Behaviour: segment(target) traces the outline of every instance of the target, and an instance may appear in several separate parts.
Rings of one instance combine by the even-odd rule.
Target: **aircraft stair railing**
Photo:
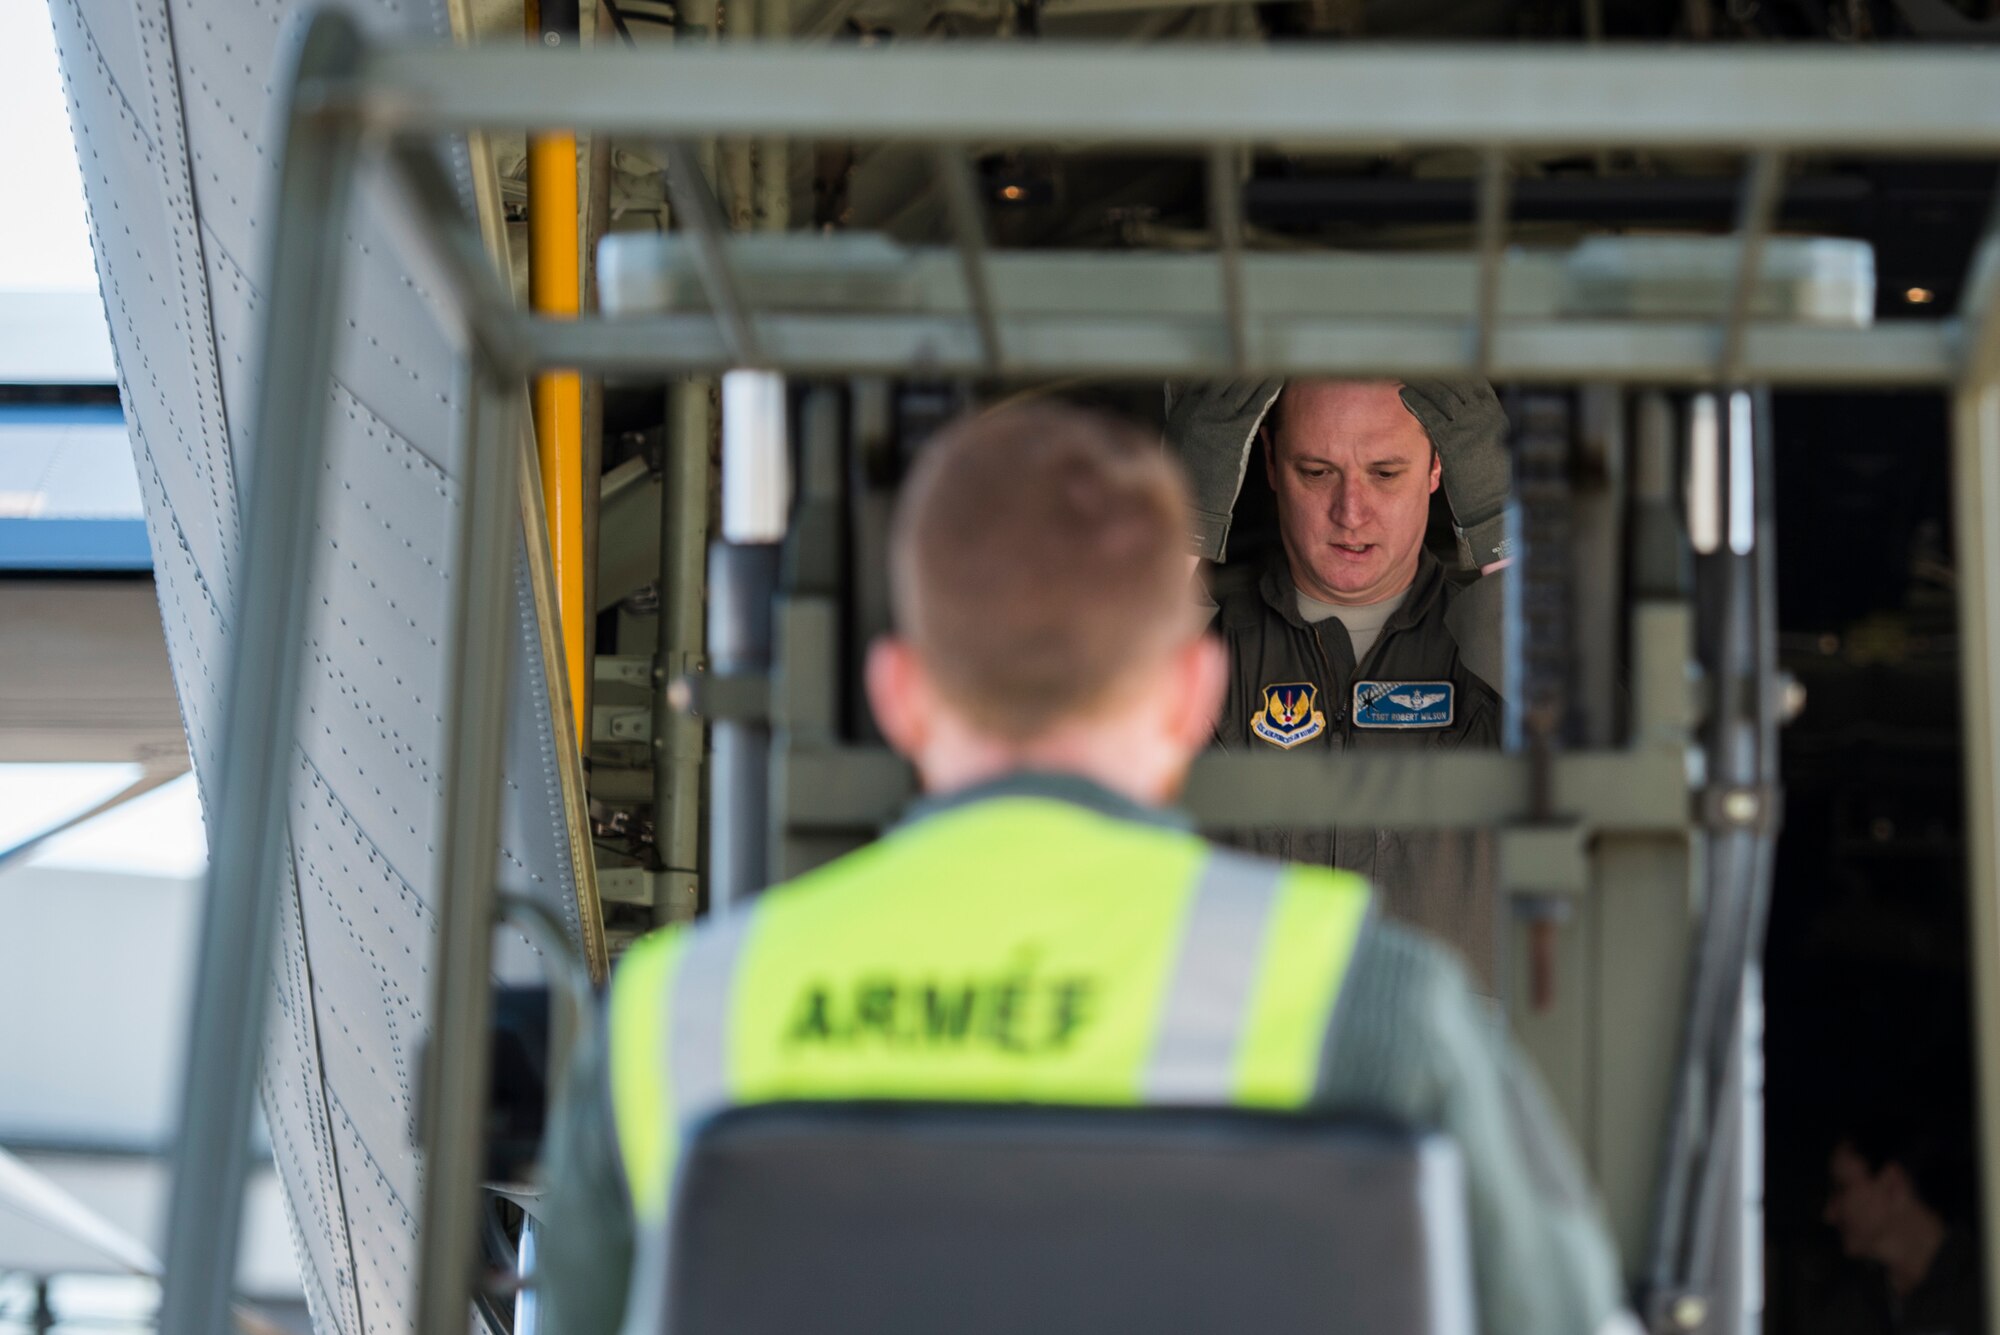
[[[274,205],[257,432],[285,447],[259,450],[247,508],[248,531],[174,1201],[164,1331],[204,1335],[223,1326],[270,962],[271,888],[281,883],[285,796],[325,398],[343,255],[339,207],[362,180],[409,223],[406,239],[459,320],[470,427],[453,581],[442,914],[429,1061],[418,1329],[462,1329],[470,1307],[487,1049],[489,990],[504,628],[526,377],[540,371],[897,376],[1481,375],[1516,385],[1630,384],[1709,393],[1763,385],[1933,385],[1956,393],[1968,712],[1977,730],[1971,765],[1975,940],[1999,941],[2000,569],[1989,552],[2000,531],[2000,254],[1991,238],[1963,309],[1947,319],[1875,325],[1865,249],[1768,235],[1787,156],[1821,152],[2000,155],[2000,111],[1986,54],[1948,51],[1698,53],[1534,48],[1278,51],[904,46],[882,50],[756,46],[588,53],[370,45],[346,18],[326,14],[307,33],[291,90],[280,195]],[[1628,625],[1574,611],[1577,630],[1627,635],[1631,662],[1630,744],[1505,752],[1206,758],[1187,801],[1213,827],[1319,822],[1499,829],[1504,885],[1584,899],[1594,844],[1634,834],[1672,841],[1718,819],[1752,841],[1729,855],[1733,888],[1706,901],[1718,944],[1701,943],[1692,1002],[1710,1008],[1679,1069],[1714,1068],[1720,1035],[1742,1025],[1742,973],[1759,931],[1770,827],[1742,817],[1740,795],[1770,801],[1766,715],[1745,702],[1769,584],[1740,560],[1703,581],[1730,611],[1713,636],[1672,592],[1635,601]],[[604,316],[552,321],[516,309],[438,165],[440,135],[551,126],[664,140],[678,234],[618,241],[601,255]],[[711,721],[770,728],[769,773],[717,791],[716,827],[768,840],[759,874],[783,874],[796,835],[880,828],[909,790],[901,765],[827,727],[831,687],[807,674],[834,661],[824,590],[768,569],[740,586],[772,604],[768,660],[758,625],[739,626],[742,665],[697,692]],[[1247,251],[1235,171],[1247,150],[1377,151],[1469,147],[1482,160],[1472,252],[1307,257]],[[967,153],[994,143],[1084,144],[1191,155],[1207,170],[1216,254],[1008,252],[988,243]],[[953,245],[905,248],[867,236],[730,236],[699,166],[699,141],[730,138],[917,141],[931,146]],[[1509,155],[1593,148],[1734,152],[1747,158],[1741,224],[1731,238],[1599,238],[1561,252],[1507,246]],[[1683,1224],[1715,1198],[1695,1137],[1675,1132],[1664,1178],[1656,1158],[1610,1195],[1627,1200],[1627,1254],[1642,1250],[1658,1181],[1693,1203],[1658,1231],[1663,1286],[1715,1279],[1685,1258]],[[1976,950],[1983,1091],[2000,1107],[2000,950]],[[776,502],[785,538],[786,451],[764,449],[766,472],[742,478],[755,433],[723,465],[752,508]],[[1663,1328],[1745,1331],[1745,1308],[1687,1306],[1679,1289],[1655,1318]],[[1693,700],[1686,665],[1712,645],[1710,709]],[[1663,1108],[1709,1106],[1657,1073]],[[1711,478],[1695,503],[1727,506],[1734,493]]]

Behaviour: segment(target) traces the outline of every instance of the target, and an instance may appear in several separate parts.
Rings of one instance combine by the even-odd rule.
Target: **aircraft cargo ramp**
[[[378,214],[357,206],[347,232],[346,323],[336,350],[325,482],[305,640],[291,799],[289,872],[280,897],[275,1009],[266,1048],[262,1098],[317,1329],[349,1333],[410,1330],[419,1175],[412,1112],[431,994],[443,721],[439,706],[459,461],[451,351],[424,291],[398,267]],[[255,452],[250,427],[269,210],[281,151],[272,131],[304,4],[285,0],[58,0],[51,6],[90,210],[95,250],[143,492],[173,673],[204,803],[214,810],[226,663],[243,566],[241,512]],[[575,828],[579,777],[566,717],[551,709],[552,662],[544,638],[545,555],[524,547],[518,570],[499,863],[502,888],[542,899],[602,967],[596,912],[580,913]],[[376,36],[448,36],[453,26],[446,0],[393,0],[354,8]],[[532,980],[542,969],[525,938],[509,938],[495,962],[503,978]],[[471,156],[461,147],[453,159],[462,198],[473,199]]]

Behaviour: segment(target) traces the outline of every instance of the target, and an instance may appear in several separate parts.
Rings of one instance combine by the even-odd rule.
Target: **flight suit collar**
[[[1444,566],[1426,549],[1420,551],[1418,566],[1407,596],[1383,626],[1382,635],[1419,624],[1430,613],[1443,594],[1446,583]],[[1292,580],[1288,559],[1281,544],[1272,544],[1258,587],[1264,602],[1285,621],[1298,629],[1310,631],[1311,627],[1299,613],[1296,588]]]
[[[924,796],[911,803],[893,828],[900,829],[926,819],[984,801],[1014,797],[1031,797],[1067,802],[1108,817],[1177,830],[1191,830],[1194,822],[1180,809],[1146,806],[1080,775],[1047,771],[1022,770],[947,793]]]

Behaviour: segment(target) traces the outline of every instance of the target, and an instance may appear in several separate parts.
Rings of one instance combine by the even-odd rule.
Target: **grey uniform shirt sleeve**
[[[1320,1101],[1332,1108],[1372,1113],[1445,1132],[1458,1144],[1465,1167],[1480,1327],[1489,1335],[1587,1335],[1616,1317],[1622,1303],[1617,1254],[1562,1129],[1507,1035],[1503,1019],[1469,990],[1461,966],[1437,946],[1389,922],[1372,923],[1350,971],[1322,1070]]]
[[[546,1328],[567,1335],[616,1335],[624,1312],[634,1252],[631,1209],[614,1139],[604,1015],[600,1008],[596,1022],[577,1040],[546,1132],[542,1163],[540,1282],[548,1314]]]

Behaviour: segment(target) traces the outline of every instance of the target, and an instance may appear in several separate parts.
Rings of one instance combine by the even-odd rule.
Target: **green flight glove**
[[[1194,513],[1193,552],[1209,561],[1223,560],[1232,512],[1246,472],[1256,432],[1282,389],[1283,379],[1243,380],[1168,385],[1165,435],[1168,448],[1180,461],[1190,481]]]
[[[1512,487],[1511,457],[1506,441],[1509,422],[1493,388],[1482,380],[1413,380],[1405,382],[1399,397],[1424,427],[1439,455],[1442,468],[1442,486],[1452,513],[1461,562],[1469,569],[1481,570],[1511,556],[1505,528]]]

